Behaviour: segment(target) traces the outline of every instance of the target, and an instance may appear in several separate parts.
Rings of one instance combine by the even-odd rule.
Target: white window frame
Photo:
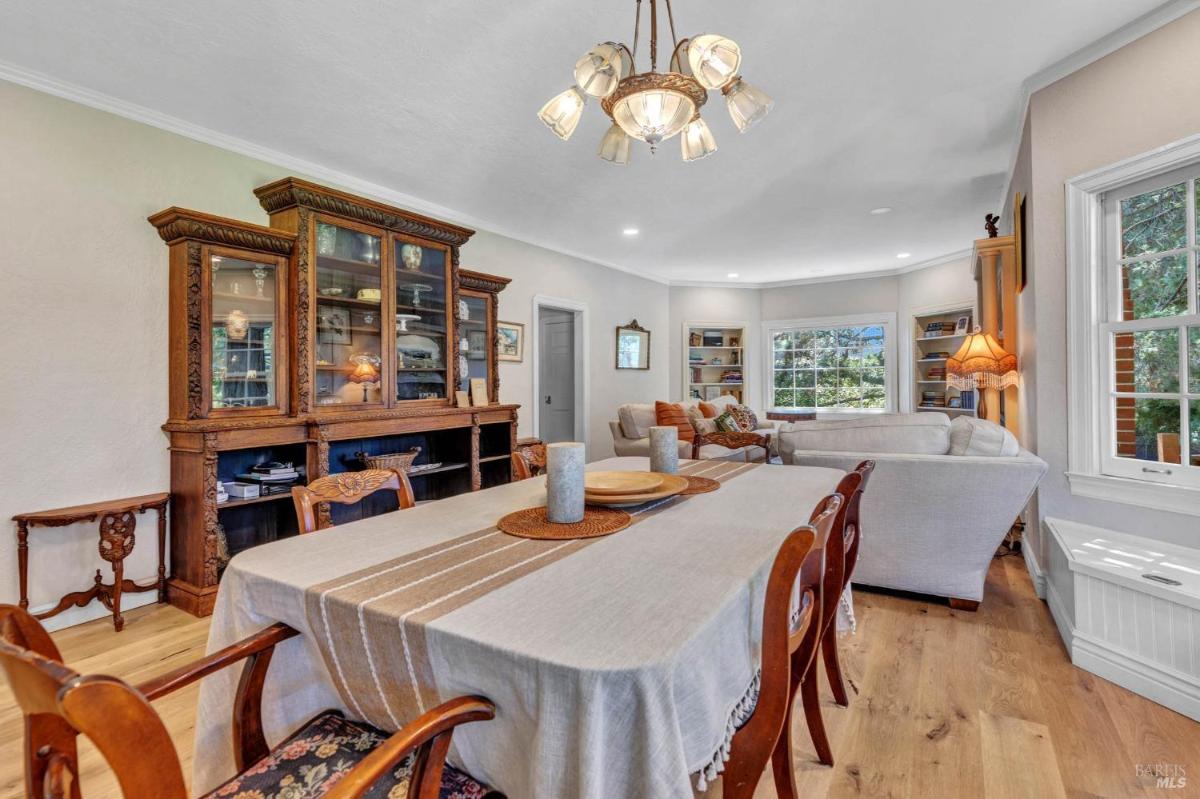
[[[799,329],[824,329],[846,327],[881,326],[884,330],[885,409],[840,408],[814,409],[818,415],[874,414],[895,413],[897,405],[897,345],[896,340],[897,314],[893,312],[882,312],[865,314],[767,321],[763,323],[762,356],[763,371],[764,407],[774,411],[774,337],[776,333]]]
[[[1148,189],[1151,185],[1135,186],[1143,181],[1170,186],[1172,172],[1200,165],[1200,136],[1193,136],[1157,150],[1066,180],[1068,412],[1068,480],[1075,495],[1200,516],[1200,489],[1177,479],[1183,468],[1170,474],[1140,471],[1148,463],[1112,457],[1116,418],[1105,409],[1112,399],[1112,332],[1163,326],[1161,320],[1111,321],[1119,318],[1119,296],[1108,291],[1111,281],[1120,278],[1111,222],[1106,225],[1104,199],[1106,192],[1119,197],[1128,189]],[[1194,303],[1195,264],[1189,259],[1189,285]],[[1194,219],[1189,218],[1189,243],[1194,241]],[[1175,320],[1184,327],[1195,315]],[[1180,436],[1189,434],[1183,424]],[[1181,363],[1181,379],[1186,375]]]

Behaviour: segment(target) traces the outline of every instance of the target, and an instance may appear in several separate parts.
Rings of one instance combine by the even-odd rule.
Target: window
[[[1197,292],[1197,201],[1199,168],[1193,167],[1114,189],[1103,195],[1103,244],[1096,332],[1102,390],[1097,414],[1102,430],[1101,468],[1104,474],[1179,486],[1200,487],[1200,297]]]
[[[766,370],[769,381],[766,394],[770,407],[827,411],[888,411],[893,409],[892,394],[894,355],[892,337],[894,315],[870,317],[800,320],[766,323],[766,349],[770,361]]]

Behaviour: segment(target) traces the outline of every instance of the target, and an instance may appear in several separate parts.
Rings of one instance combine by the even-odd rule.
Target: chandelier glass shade
[[[578,125],[581,118],[586,101],[586,97],[577,87],[573,86],[545,103],[539,114],[539,118],[547,127],[564,141],[569,139]]]
[[[674,47],[667,72],[658,72],[658,0],[650,0],[650,70],[638,73],[634,61],[639,44],[642,0],[637,0],[633,49],[615,42],[598,43],[575,63],[574,85],[545,104],[538,116],[561,139],[568,140],[580,122],[587,97],[597,98],[613,123],[601,140],[598,156],[611,163],[625,165],[631,161],[632,143],[634,139],[650,144],[652,153],[658,144],[682,133],[681,152],[684,161],[698,160],[717,151],[714,135],[699,115],[710,91],[722,90],[732,121],[742,133],[766,116],[774,105],[770,97],[740,78],[741,50],[733,40],[712,33],[688,39],[676,39],[671,0],[664,0]]]

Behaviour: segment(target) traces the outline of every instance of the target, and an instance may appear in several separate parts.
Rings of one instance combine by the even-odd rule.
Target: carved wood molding
[[[187,284],[186,291],[187,317],[186,354],[187,394],[187,418],[192,419],[201,418],[204,414],[205,385],[202,373],[203,335],[202,302],[203,284],[203,267],[201,255],[201,244],[188,241],[186,255]]]
[[[521,406],[514,404],[495,404],[480,408],[459,408],[450,406],[439,408],[399,408],[368,411],[351,411],[343,413],[304,414],[292,417],[273,417],[198,419],[193,421],[179,420],[170,420],[162,425],[164,432],[195,433],[205,433],[253,429],[269,429],[298,426],[316,423],[327,425],[350,422],[392,420],[422,417],[469,415],[481,412],[514,411]]]
[[[461,287],[464,288],[496,294],[505,289],[512,279],[469,270],[463,269],[460,272]]]
[[[218,472],[217,467],[218,458],[217,445],[217,436],[211,432],[204,435],[204,454],[202,470],[203,514],[203,586],[215,586],[218,582],[220,551],[219,541],[221,532],[218,516],[217,493]]]
[[[169,244],[183,240],[264,251],[286,256],[291,254],[296,236],[292,233],[176,207],[172,207],[149,217],[148,221],[156,227],[161,238]]]
[[[395,473],[389,470],[365,470],[356,472],[344,472],[323,477],[307,485],[308,491],[323,501],[352,501],[373,492],[395,477]]]
[[[318,480],[311,483],[315,483],[329,475],[329,467],[330,441],[327,429],[322,426],[317,426],[316,433]],[[332,526],[331,512],[327,504],[323,503],[317,505],[318,525],[323,528]]]
[[[310,233],[312,213],[302,209],[297,214],[297,233],[296,284],[295,289],[296,297],[294,329],[299,333],[293,337],[295,342],[295,397],[297,412],[303,414],[311,411],[311,400],[314,390],[312,382],[310,338],[305,331],[310,330],[310,310],[311,306],[310,285]]]
[[[290,177],[255,189],[255,193],[264,209],[271,214],[293,207],[299,206],[399,232],[458,247],[467,241],[474,231],[370,200]]]

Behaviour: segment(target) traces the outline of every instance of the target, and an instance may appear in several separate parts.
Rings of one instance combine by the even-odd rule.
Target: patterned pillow
[[[733,404],[727,407],[727,413],[731,414],[737,422],[742,431],[753,431],[759,428],[758,421],[756,415],[748,406],[740,404]]]
[[[690,442],[694,440],[695,432],[683,405],[656,401],[654,406],[657,426],[676,426],[679,431],[678,437],[680,441]]]
[[[737,420],[729,410],[725,412],[713,420],[718,430],[722,432],[744,432]]]

